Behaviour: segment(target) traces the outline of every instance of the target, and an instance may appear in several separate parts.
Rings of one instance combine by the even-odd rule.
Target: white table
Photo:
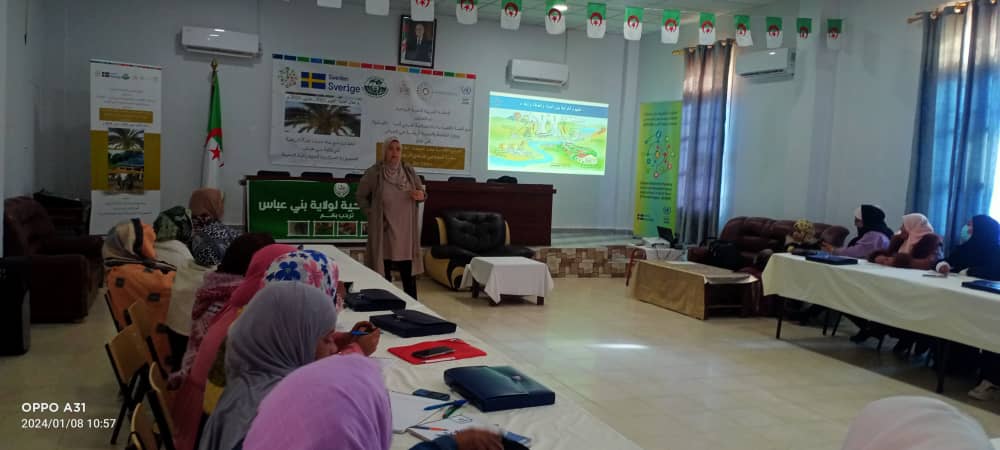
[[[530,376],[543,373],[531,364],[516,361],[459,327],[453,335],[405,339],[383,332],[378,350],[373,356],[383,362],[383,373],[387,387],[395,391],[408,393],[420,388],[443,392],[449,391],[443,380],[443,373],[446,369],[471,365],[511,365]],[[466,407],[461,410],[463,414],[534,439],[532,449],[537,450],[618,449],[625,450],[639,450],[638,446],[579,406],[573,401],[557,392],[555,405],[483,414],[473,407]],[[418,343],[432,338],[441,339],[447,337],[457,337],[487,352],[485,357],[423,365],[412,365],[388,353],[387,348]],[[437,315],[374,272],[362,265],[335,247],[326,245],[312,245],[308,248],[324,251],[339,265],[341,280],[354,282],[352,289],[378,288],[388,290],[407,302],[407,309]],[[363,313],[345,310],[338,317],[338,330],[347,330],[354,323],[380,313]],[[397,450],[408,449],[420,441],[409,434],[395,434],[391,448]]]
[[[480,286],[492,301],[492,306],[500,303],[502,295],[535,296],[539,305],[543,305],[545,296],[555,287],[547,265],[538,261],[522,257],[475,257],[466,268],[460,288],[472,288],[473,297],[477,297]]]

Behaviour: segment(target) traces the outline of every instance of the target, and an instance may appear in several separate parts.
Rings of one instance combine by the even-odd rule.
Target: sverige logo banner
[[[323,73],[302,71],[300,79],[301,80],[300,87],[304,89],[314,89],[346,93],[353,95],[360,93],[362,88],[359,86],[346,83],[347,78],[340,76],[334,76]]]

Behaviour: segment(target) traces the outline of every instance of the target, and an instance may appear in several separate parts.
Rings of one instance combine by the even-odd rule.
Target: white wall
[[[6,82],[7,62],[6,52],[7,30],[7,14],[8,0],[0,0],[0,86],[5,86]],[[3,174],[5,180],[0,183],[0,200],[5,199],[6,195],[5,183],[6,181],[6,164],[5,145],[6,125],[5,127],[6,113],[5,108],[0,108],[0,174]],[[3,221],[1,216],[0,219],[0,255],[3,255]],[[6,89],[0,89],[0,105],[6,104]],[[3,215],[3,204],[0,202],[0,216]]]
[[[3,82],[5,97],[2,103],[6,118],[3,138],[5,150],[4,185],[4,196],[30,195],[35,186],[35,144],[37,113],[36,103],[38,88],[38,79],[43,59],[41,50],[44,37],[42,3],[28,0],[9,0],[3,9],[6,13],[5,22],[5,52],[6,76]]]
[[[162,186],[163,207],[185,203],[190,191],[200,185],[201,148],[207,118],[209,57],[185,53],[178,47],[176,36],[182,25],[212,26],[260,34],[265,57],[251,61],[219,59],[226,153],[223,175],[229,205],[226,222],[242,223],[237,200],[243,197],[237,179],[270,167],[267,154],[270,114],[271,52],[395,64],[398,11],[389,17],[368,16],[352,5],[340,10],[317,8],[314,2],[261,0],[259,17],[256,8],[240,0],[152,2],[47,0],[46,26],[51,34],[45,48],[44,139],[39,160],[53,161],[39,166],[39,186],[86,195],[88,182],[86,173],[67,178],[67,169],[90,166],[87,157],[88,101],[87,60],[99,58],[164,66],[164,118]],[[632,123],[622,125],[623,87],[626,83],[626,46],[620,35],[594,41],[577,31],[564,36],[548,36],[540,27],[524,27],[516,32],[501,31],[497,22],[483,21],[473,26],[458,25],[453,18],[439,17],[436,68],[477,74],[471,173],[480,180],[504,174],[486,171],[487,118],[488,92],[494,90],[609,103],[609,123],[607,173],[604,177],[513,173],[523,183],[552,183],[556,189],[553,223],[554,227],[630,228],[631,210],[619,205],[619,189],[631,189],[631,171],[622,164],[632,159],[634,145],[622,144],[621,130],[633,133]],[[513,57],[564,62],[570,66],[570,83],[564,90],[512,89],[505,84],[506,62]],[[281,167],[295,174],[309,168]],[[633,67],[630,78],[638,77]]]

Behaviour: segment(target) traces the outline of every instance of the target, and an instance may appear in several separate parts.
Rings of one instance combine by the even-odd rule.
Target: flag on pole
[[[737,45],[741,47],[753,46],[750,24],[750,17],[747,15],[734,15],[734,24],[736,40]]]
[[[588,3],[587,10],[587,15],[588,19],[587,26],[587,34],[589,38],[603,38],[606,31],[606,23],[605,19],[606,13],[606,4],[602,3]]]
[[[843,30],[843,19],[828,19],[827,24],[827,47],[832,50],[840,50]]]
[[[319,7],[336,8],[342,8],[342,0],[317,0],[317,4]]]
[[[699,28],[699,45],[713,45],[716,41],[716,15],[713,13],[704,12],[700,13]]]
[[[782,22],[782,17],[766,17],[767,37],[767,48],[772,49],[781,47],[783,39]]]
[[[626,40],[640,40],[642,33],[642,25],[644,9],[640,7],[626,7],[624,29],[624,36]]]
[[[521,19],[521,0],[505,0],[503,4],[504,5],[500,12],[500,24],[502,29],[511,30],[517,30],[519,27]]]
[[[373,15],[387,16],[389,12],[389,0],[365,0],[365,8],[366,14]]]
[[[812,18],[798,18],[796,27],[800,39],[806,40],[810,37],[812,30]]]
[[[434,20],[434,0],[410,0],[411,8],[411,20],[418,22],[430,22]]]
[[[217,70],[217,62],[213,59],[212,66],[210,105],[209,118],[207,128],[207,136],[204,146],[204,158],[202,182],[203,187],[219,188],[220,169],[224,164],[222,156],[223,146],[223,141],[219,84]]]
[[[547,33],[554,35],[563,34],[565,31],[566,25],[564,16],[562,11],[565,10],[565,3],[561,0],[546,0],[546,16],[545,25]]]
[[[661,42],[667,44],[674,44],[678,43],[680,19],[680,10],[664,10],[662,15],[661,32]]]
[[[461,24],[469,25],[478,23],[478,6],[475,0],[457,0],[456,5],[456,13],[457,21]]]

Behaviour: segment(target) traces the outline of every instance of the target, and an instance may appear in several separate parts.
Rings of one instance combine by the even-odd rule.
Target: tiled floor
[[[529,303],[507,302],[491,308],[485,299],[472,300],[468,292],[454,293],[428,281],[420,281],[421,299],[434,309],[516,358],[530,362],[543,372],[538,378],[562,396],[571,398],[646,449],[838,449],[850,420],[867,402],[887,396],[904,394],[933,396],[933,373],[916,362],[900,362],[888,352],[877,354],[872,347],[858,347],[844,337],[824,338],[817,329],[787,326],[784,341],[775,341],[773,319],[720,318],[702,322],[627,298],[623,279],[565,279],[557,280],[557,286],[542,308]],[[0,357],[0,449],[44,449],[123,448],[124,433],[118,446],[106,445],[111,432],[104,430],[21,430],[22,402],[87,402],[86,418],[111,417],[117,411],[116,388],[102,345],[114,330],[104,304],[97,301],[86,321],[81,324],[33,326],[31,352],[23,357]],[[964,394],[975,380],[948,379],[946,400],[980,420],[992,436],[1000,435],[1000,404],[971,401]]]

